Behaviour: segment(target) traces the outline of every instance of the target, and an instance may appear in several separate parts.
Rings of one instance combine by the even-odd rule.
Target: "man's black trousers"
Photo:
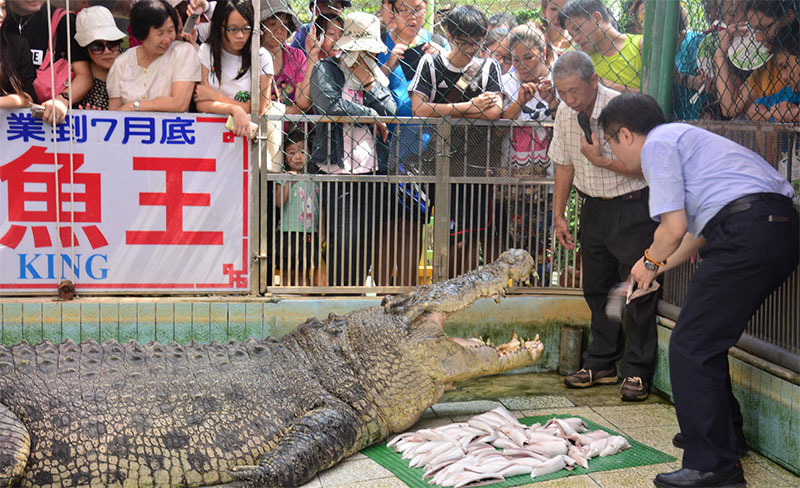
[[[753,202],[749,210],[729,216],[712,230],[704,232],[707,241],[700,251],[702,262],[691,278],[685,301],[670,340],[669,351],[670,373],[676,411],[685,444],[683,467],[705,471],[724,471],[732,469],[739,458],[736,445],[736,432],[742,430],[742,418],[738,403],[732,393],[727,350],[736,344],[751,317],[766,298],[797,268],[800,245],[798,241],[798,216],[788,198],[783,202],[774,200]]]
[[[659,293],[653,293],[635,300],[627,307],[624,333],[622,324],[608,320],[605,311],[609,291],[616,284],[627,279],[633,266],[652,242],[654,232],[658,224],[649,217],[647,192],[643,191],[639,200],[604,199],[588,197],[584,198],[581,214],[579,238],[581,249],[584,297],[591,311],[591,342],[584,357],[584,368],[598,370],[612,369],[621,357],[620,374],[624,377],[638,376],[647,382],[651,382],[657,346],[656,320],[655,316]]]

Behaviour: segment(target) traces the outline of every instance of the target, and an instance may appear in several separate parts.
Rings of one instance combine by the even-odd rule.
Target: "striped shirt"
[[[577,112],[570,108],[563,101],[559,107],[554,124],[554,133],[548,154],[552,161],[560,165],[572,165],[574,169],[574,175],[573,184],[578,190],[587,195],[594,197],[611,198],[644,188],[648,185],[644,179],[631,177],[603,168],[593,165],[581,152],[581,140],[584,134],[577,121]],[[598,83],[598,93],[590,120],[591,129],[601,143],[601,153],[605,158],[614,159],[609,146],[604,141],[604,133],[598,123],[598,117],[610,100],[620,93]]]

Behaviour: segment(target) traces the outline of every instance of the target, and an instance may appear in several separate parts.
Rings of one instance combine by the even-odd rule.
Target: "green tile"
[[[246,321],[245,304],[238,302],[228,302],[228,327],[227,340],[234,340],[241,341],[246,338]]]
[[[118,340],[119,334],[119,303],[100,303],[100,337],[101,343],[111,339]]]
[[[227,303],[212,303],[210,306],[209,320],[210,318],[210,341],[217,341],[223,343],[228,341],[228,307]]]
[[[42,306],[43,339],[46,339],[55,344],[62,342],[62,303],[50,303],[44,302]]]
[[[192,332],[194,340],[199,343],[208,343],[210,340],[210,305],[207,303],[192,303]]]
[[[62,332],[63,340],[71,339],[73,342],[79,343],[81,339],[81,309],[79,303],[69,302],[71,303],[62,303]]]
[[[30,344],[37,344],[42,341],[43,336],[42,325],[42,310],[41,303],[24,303],[23,306],[22,316],[23,322],[23,339]]]
[[[264,330],[263,316],[264,308],[262,303],[247,303],[245,309],[246,318],[245,316],[246,329],[245,333],[247,337],[251,337],[257,339],[261,339],[265,337]]]
[[[20,342],[23,336],[22,331],[22,305],[18,303],[4,303],[3,308],[2,341],[4,345],[11,346]]]
[[[137,303],[119,303],[119,337],[118,342],[123,343],[132,340],[136,341],[138,337]]]
[[[166,344],[174,340],[174,307],[172,303],[156,303],[156,341],[163,344]]]
[[[187,344],[191,342],[192,338],[192,303],[174,303],[174,340],[180,344]]]
[[[144,344],[154,341],[156,337],[156,330],[155,303],[137,303],[137,335],[138,333],[137,341]]]
[[[98,342],[100,341],[100,322],[99,303],[83,303],[81,306],[81,340],[89,339],[90,338]]]

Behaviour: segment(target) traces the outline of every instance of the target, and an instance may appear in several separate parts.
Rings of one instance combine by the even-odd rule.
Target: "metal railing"
[[[261,159],[261,244],[258,258],[261,293],[348,294],[395,293],[460,274],[492,260],[507,248],[520,247],[529,251],[537,262],[537,275],[527,288],[564,288],[574,290],[580,288],[580,272],[574,252],[553,245],[550,235],[553,203],[553,179],[542,169],[548,163],[526,167],[512,166],[506,157],[512,129],[523,127],[548,130],[552,123],[513,121],[490,122],[437,118],[290,116],[267,116],[267,119],[293,123],[412,123],[434,137],[413,161],[390,157],[388,169],[364,174],[273,173],[279,165]],[[319,194],[319,226],[308,233],[281,232],[279,207],[275,204],[276,190],[287,184],[301,184]],[[486,147],[454,146],[448,136],[459,129],[468,133],[460,141],[465,145],[472,138],[467,131],[485,132]],[[261,155],[267,142],[261,139],[259,149]]]

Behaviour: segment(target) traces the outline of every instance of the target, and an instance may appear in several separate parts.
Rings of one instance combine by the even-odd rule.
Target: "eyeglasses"
[[[477,50],[481,48],[483,42],[469,39],[453,39],[452,42],[462,49]]]
[[[252,32],[252,27],[250,26],[238,27],[234,27],[230,28],[226,26],[223,27],[227,33],[236,35],[237,34],[244,34],[244,35],[248,34]]]
[[[418,16],[416,17],[422,16],[426,13],[427,9],[422,7],[416,9],[402,8],[395,9],[394,11],[398,16],[409,18],[407,17]]]
[[[115,41],[97,41],[90,43],[87,47],[88,51],[95,55],[102,54],[107,48],[111,53],[119,51],[121,44],[121,40]]]

